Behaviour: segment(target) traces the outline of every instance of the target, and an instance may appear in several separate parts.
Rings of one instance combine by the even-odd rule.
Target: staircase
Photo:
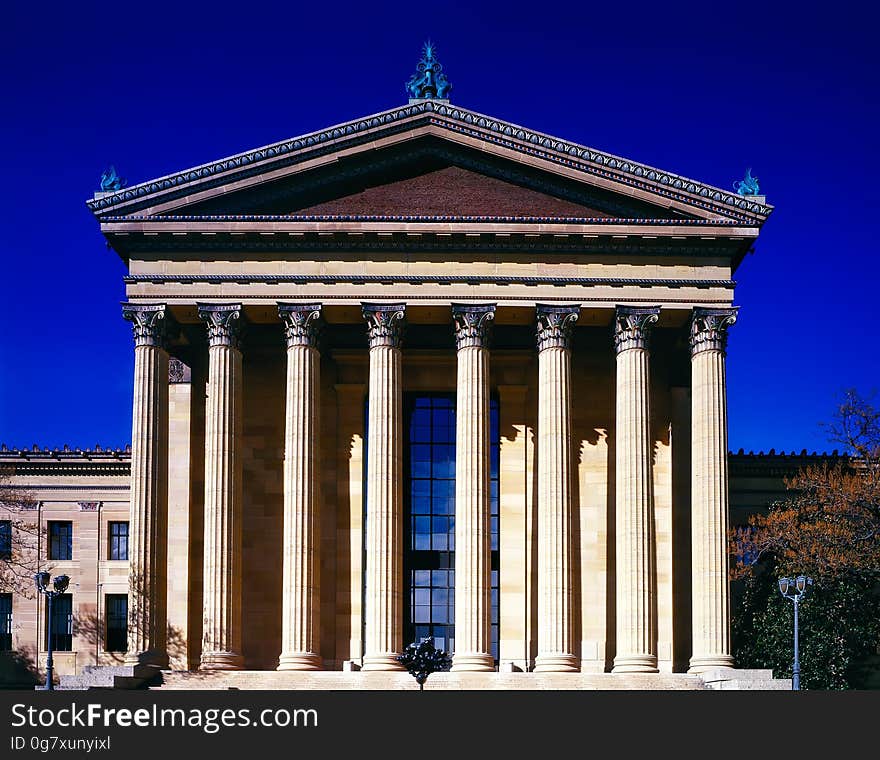
[[[419,690],[415,679],[405,672],[324,671],[182,671],[160,670],[153,666],[86,666],[79,675],[61,677],[57,690],[126,689],[191,690],[294,690]],[[424,687],[430,690],[530,690],[657,691],[731,690],[791,690],[791,679],[774,679],[770,670],[719,670],[696,675],[673,673],[616,674],[606,673],[548,673],[494,672],[485,673],[451,672],[433,673]]]
[[[207,689],[272,690],[419,690],[415,679],[405,672],[356,672],[334,671],[297,672],[253,671],[199,672],[162,671],[162,686],[150,687],[164,690]],[[703,690],[707,687],[699,676],[679,674],[544,673],[488,673],[444,672],[431,674],[426,684],[426,690]]]

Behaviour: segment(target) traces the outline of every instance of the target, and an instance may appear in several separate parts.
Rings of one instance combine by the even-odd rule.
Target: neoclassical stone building
[[[130,187],[99,193],[89,203],[105,238],[129,266],[122,314],[133,326],[135,363],[130,495],[128,661],[167,664],[169,626],[185,651],[177,666],[207,670],[393,670],[404,645],[427,635],[453,654],[453,671],[701,672],[732,665],[725,533],[729,518],[725,358],[726,334],[736,318],[733,275],[772,210],[761,196],[739,195],[452,105],[439,67],[428,50],[407,105]]]

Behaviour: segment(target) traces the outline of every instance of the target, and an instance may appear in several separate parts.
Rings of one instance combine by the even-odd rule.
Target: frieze
[[[704,298],[689,297],[683,298],[663,298],[663,304],[684,304],[692,306],[696,303],[717,304],[719,300],[716,296],[708,295]],[[200,293],[190,294],[181,295],[172,294],[165,296],[166,300],[187,303],[191,303],[192,299],[205,299],[212,298],[216,294],[206,293]],[[375,292],[360,294],[351,300],[360,302],[378,300],[388,297],[388,293]],[[591,303],[619,303],[621,297],[605,297],[590,295],[587,300]],[[423,300],[428,301],[437,301],[437,295],[415,293],[406,295],[407,301]],[[468,293],[459,297],[475,300],[484,300],[494,302],[498,301],[498,294],[482,296]],[[236,295],[240,300],[266,301],[266,296],[262,294],[253,294],[245,292]],[[563,295],[553,297],[555,301],[564,302],[583,302],[586,297],[582,295],[567,297]],[[641,303],[657,303],[657,295],[650,298],[633,297],[627,299],[628,302]],[[528,301],[522,296],[516,296],[512,300],[520,302]],[[136,299],[137,295],[132,295],[131,299]]]
[[[631,349],[639,349],[648,350],[651,331],[652,326],[659,320],[660,306],[646,307],[636,307],[618,306],[615,311],[613,339],[616,353]]]
[[[362,315],[367,322],[368,338],[370,348],[385,346],[399,348],[401,343],[405,313],[405,304],[401,303],[395,304],[374,304],[362,303]]]
[[[728,328],[736,322],[739,306],[725,309],[709,309],[696,307],[691,318],[689,340],[692,356],[710,350],[726,352]]]
[[[284,325],[287,347],[302,346],[317,348],[321,325],[321,304],[299,304],[277,303],[279,315]]]
[[[121,238],[112,235],[116,250],[133,253],[152,253],[156,250],[190,252],[212,252],[222,245],[223,250],[238,251],[438,251],[459,252],[480,251],[528,253],[586,252],[604,254],[633,254],[657,256],[680,255],[699,257],[729,257],[741,252],[742,244],[749,241],[736,240],[727,245],[690,245],[678,243],[646,241],[626,242],[595,238],[582,239],[580,233],[571,235],[566,239],[547,235],[545,240],[523,239],[512,236],[501,241],[495,240],[495,233],[487,233],[479,238],[449,238],[424,240],[403,234],[380,238],[369,235],[360,235],[323,239],[316,234],[303,237],[271,233],[267,235],[233,236],[220,234],[211,236],[167,234],[161,237],[126,236]]]
[[[213,304],[197,303],[199,318],[205,321],[207,328],[209,347],[226,346],[239,350],[245,321],[241,304]]]
[[[570,349],[571,331],[574,323],[579,318],[580,304],[572,305],[558,305],[536,304],[536,339],[538,352],[551,348]]]
[[[452,303],[452,310],[457,350],[469,347],[488,347],[491,325],[495,315],[496,304],[472,304]]]
[[[575,167],[589,174],[606,177],[662,196],[680,199],[684,203],[717,210],[729,216],[769,215],[773,208],[741,196],[641,164],[549,136],[467,110],[428,100],[406,106],[242,154],[127,188],[115,193],[87,201],[87,205],[95,212],[190,183],[230,172],[242,179],[267,170],[261,162],[273,160],[273,168],[290,165],[306,158],[294,153],[332,142],[331,150],[339,150],[341,144],[334,142],[425,114],[425,122],[556,162]],[[226,183],[231,178],[223,176],[210,183],[199,183],[202,189]],[[403,130],[413,125],[399,125]]]

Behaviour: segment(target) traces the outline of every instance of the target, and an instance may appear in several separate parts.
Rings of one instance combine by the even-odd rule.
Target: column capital
[[[316,348],[322,325],[321,318],[322,304],[298,304],[278,302],[278,313],[283,323],[286,337],[287,347],[302,346]]]
[[[215,304],[197,303],[198,313],[199,318],[206,322],[209,346],[228,346],[239,350],[244,325],[246,321],[243,313],[241,304]]]
[[[690,335],[689,340],[692,356],[702,352],[711,350],[726,351],[727,335],[728,328],[736,322],[739,307],[734,307],[723,309],[717,309],[695,307],[693,313],[690,325]]]
[[[457,350],[469,347],[488,347],[491,324],[494,319],[496,308],[495,304],[473,304],[453,303],[452,308]]]
[[[123,319],[131,322],[135,346],[152,346],[164,349],[167,348],[168,341],[176,335],[178,327],[166,304],[138,304],[122,302]]]
[[[402,331],[405,315],[405,304],[401,303],[395,304],[374,304],[362,303],[362,315],[367,322],[369,347],[388,346],[399,349],[402,339]]]
[[[614,344],[616,353],[631,349],[648,350],[651,326],[659,320],[660,306],[642,307],[616,306],[614,320]]]
[[[580,310],[580,304],[557,306],[538,303],[536,307],[536,320],[537,324],[536,335],[538,352],[555,347],[566,349],[570,349],[571,331],[573,324],[578,318]]]

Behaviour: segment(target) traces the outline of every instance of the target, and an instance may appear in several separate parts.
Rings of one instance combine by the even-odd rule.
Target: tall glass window
[[[106,633],[105,650],[109,652],[123,652],[127,650],[127,629],[128,597],[124,594],[107,594],[105,598],[105,609]]]
[[[52,602],[52,646],[54,651],[72,651],[72,596],[68,593],[54,598]]]
[[[405,429],[408,435],[405,459],[405,581],[405,644],[427,637],[433,638],[435,646],[451,653],[455,647],[454,624],[455,552],[455,398],[452,394],[407,395],[405,409]],[[492,597],[491,624],[493,657],[498,658],[498,476],[499,435],[497,403],[493,400],[490,407]]]

